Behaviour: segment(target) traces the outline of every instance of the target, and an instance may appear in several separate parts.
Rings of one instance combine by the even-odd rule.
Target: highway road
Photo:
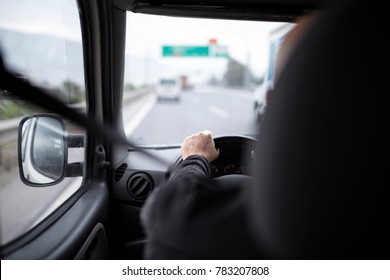
[[[200,87],[192,90],[184,91],[179,102],[168,100],[156,101],[157,98],[152,96],[144,101],[143,116],[137,119],[132,119],[126,120],[125,127],[126,133],[130,139],[140,145],[167,144],[172,144],[181,143],[186,136],[206,129],[211,130],[214,136],[231,134],[256,135],[256,124],[254,120],[253,107],[253,95],[249,91],[207,87]]]

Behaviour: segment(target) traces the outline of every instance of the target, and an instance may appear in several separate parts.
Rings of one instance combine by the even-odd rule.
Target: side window
[[[68,164],[76,163],[81,167],[84,160],[84,145],[72,145],[65,149],[63,145],[65,136],[61,134],[61,127],[49,118],[33,118],[25,121],[20,132],[20,155],[18,155],[18,129],[20,121],[27,116],[46,113],[44,109],[23,101],[12,93],[0,88],[0,246],[5,245],[26,233],[51,214],[79,189],[83,181],[82,171],[55,184],[40,188],[41,179],[32,178],[31,172],[23,171],[27,180],[32,182],[39,181],[34,187],[28,186],[19,177],[18,156],[23,165],[28,159],[33,167],[29,170],[34,170],[49,182],[53,182],[62,177],[64,170],[63,163]],[[0,0],[0,51],[7,68],[22,78],[44,89],[59,100],[78,110],[86,112],[84,72],[80,19],[76,0],[17,0]],[[77,139],[83,139],[84,130],[64,119],[67,137],[76,136]]]

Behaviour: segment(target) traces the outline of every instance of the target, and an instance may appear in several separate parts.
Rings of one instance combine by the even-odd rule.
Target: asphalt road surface
[[[130,139],[140,145],[167,144],[174,144],[181,143],[186,136],[207,129],[211,131],[214,136],[237,134],[249,135],[252,136],[256,134],[256,125],[253,110],[253,95],[248,91],[206,87],[203,87],[183,92],[180,101],[166,100],[159,101],[155,96],[144,101],[143,116],[138,119],[129,120],[125,125],[126,129],[126,133]]]

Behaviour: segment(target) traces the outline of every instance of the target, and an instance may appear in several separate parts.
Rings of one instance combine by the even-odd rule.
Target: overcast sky
[[[4,28],[28,33],[39,34],[48,34],[66,38],[72,40],[77,41],[81,40],[78,24],[79,24],[79,16],[77,9],[76,1],[70,0],[0,0],[0,28]]]

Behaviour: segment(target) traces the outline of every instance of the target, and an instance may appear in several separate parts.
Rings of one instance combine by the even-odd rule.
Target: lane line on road
[[[141,122],[151,109],[155,103],[155,98],[150,98],[148,101],[130,121],[125,124],[125,133],[127,137],[130,135],[131,135]]]
[[[210,105],[208,108],[210,112],[211,112],[222,118],[227,119],[229,116],[229,114],[224,110],[214,105]]]

